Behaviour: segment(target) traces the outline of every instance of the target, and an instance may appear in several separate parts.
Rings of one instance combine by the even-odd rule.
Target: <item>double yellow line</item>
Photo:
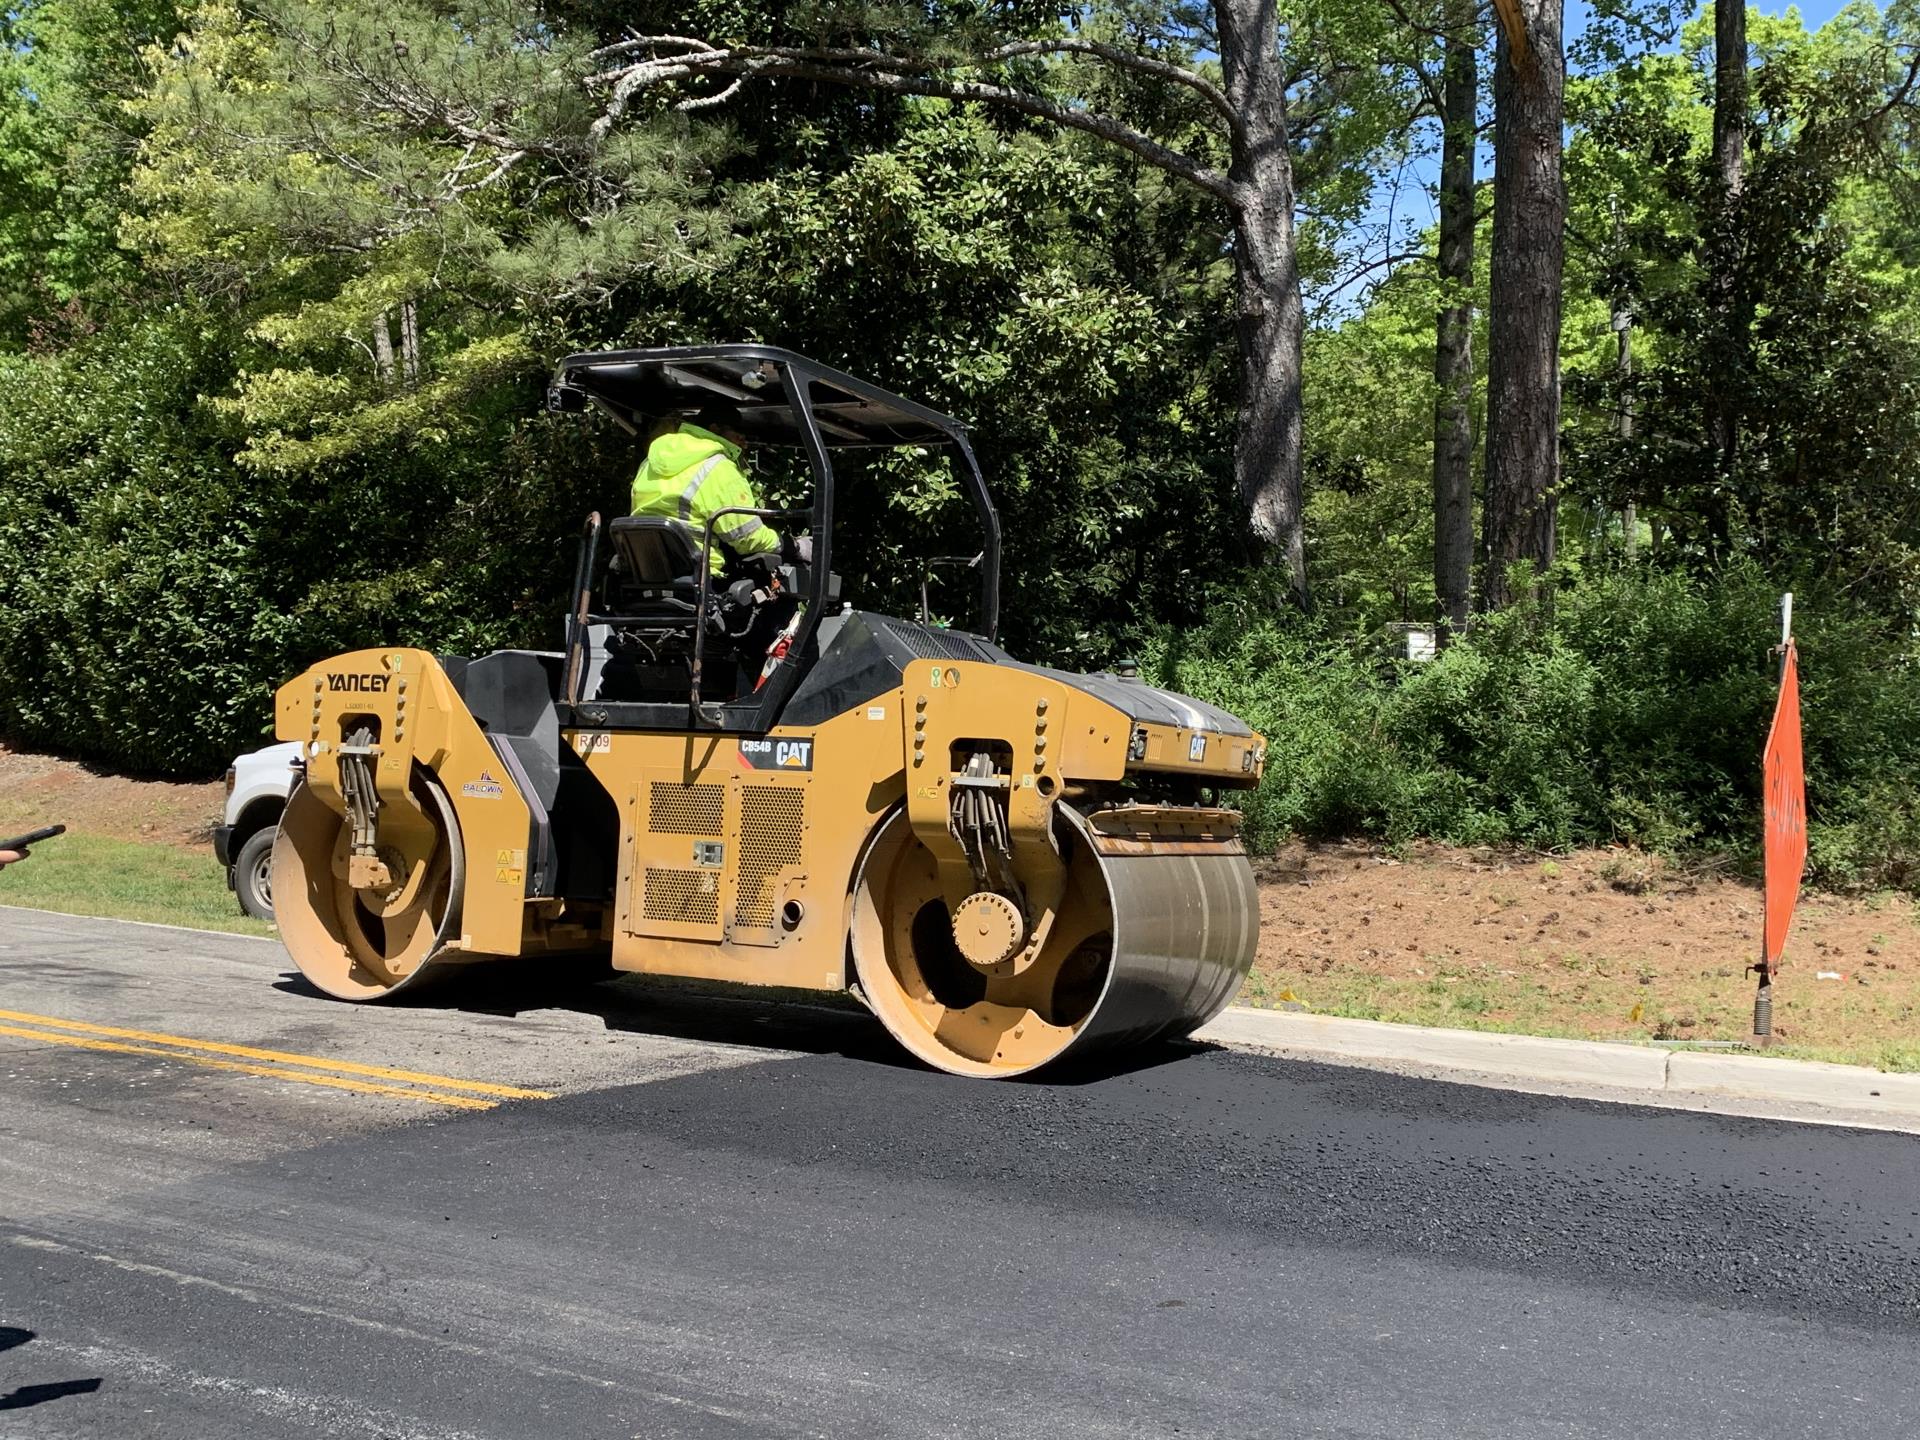
[[[493,1108],[502,1099],[552,1099],[549,1092],[353,1062],[10,1011],[0,1009],[0,1034],[103,1052],[152,1056],[208,1067],[362,1093],[402,1098],[419,1102],[482,1110]]]

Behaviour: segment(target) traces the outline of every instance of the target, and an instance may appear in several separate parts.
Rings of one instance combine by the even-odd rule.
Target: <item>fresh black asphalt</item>
[[[1533,1097],[1196,1048],[1161,1051],[1134,1067],[1006,1085],[958,1081],[902,1065],[866,1021],[716,1010],[695,1024],[681,1005],[661,1028],[711,1037],[729,1063],[496,1108],[334,1124],[360,1100],[323,1095],[327,1110],[261,1107],[258,1079],[127,1087],[115,1064],[58,1051],[12,1056],[0,1146],[67,1126],[73,1200],[0,1201],[0,1436],[1136,1436],[1573,1437],[1655,1433],[1902,1437],[1920,1433],[1920,1148],[1914,1137]],[[130,1134],[168,1135],[131,1180],[108,1175]]]

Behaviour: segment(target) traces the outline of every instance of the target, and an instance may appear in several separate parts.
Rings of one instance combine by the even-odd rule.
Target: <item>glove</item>
[[[810,536],[783,536],[782,548],[784,556],[790,564],[811,565],[813,558],[813,548]]]

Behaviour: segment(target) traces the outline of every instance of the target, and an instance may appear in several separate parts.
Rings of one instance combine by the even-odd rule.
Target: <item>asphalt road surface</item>
[[[1229,1437],[1914,1436],[1920,1427],[1920,1138],[1498,1092],[1193,1047],[1162,1050],[1129,1070],[996,1085],[913,1069],[862,1015],[689,995],[629,981],[548,992],[513,979],[427,1007],[344,1007],[305,988],[270,943],[0,909],[0,1436],[175,1437]]]

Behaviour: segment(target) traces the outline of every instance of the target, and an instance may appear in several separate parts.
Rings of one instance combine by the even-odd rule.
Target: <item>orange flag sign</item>
[[[1790,639],[1785,643],[1780,690],[1764,754],[1763,800],[1765,899],[1762,975],[1777,971],[1796,904],[1807,854],[1805,791],[1796,649]]]

